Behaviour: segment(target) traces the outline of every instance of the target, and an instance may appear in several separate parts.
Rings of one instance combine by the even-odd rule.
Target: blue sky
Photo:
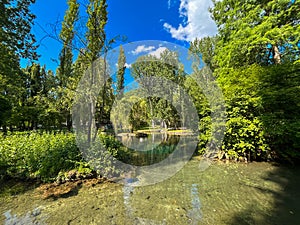
[[[107,0],[108,6],[108,22],[106,28],[107,38],[110,39],[118,35],[125,35],[128,42],[148,40],[159,40],[171,42],[178,45],[188,46],[188,42],[196,38],[216,34],[216,27],[214,23],[211,19],[208,12],[208,7],[212,5],[211,0],[154,0],[150,1],[136,0]],[[58,55],[61,48],[60,43],[52,38],[47,37],[47,32],[54,36],[53,27],[56,24],[60,24],[63,19],[64,14],[67,8],[67,1],[61,0],[53,0],[49,1],[43,0],[36,0],[36,2],[31,8],[33,12],[37,17],[32,31],[36,36],[37,41],[40,45],[38,52],[41,56],[39,61],[42,65],[46,65],[47,69],[56,70]],[[85,8],[81,6],[81,14],[84,22],[85,12]],[[25,66],[27,62],[22,61],[22,65]],[[84,3],[88,0],[82,0]],[[143,46],[146,48],[150,46]]]

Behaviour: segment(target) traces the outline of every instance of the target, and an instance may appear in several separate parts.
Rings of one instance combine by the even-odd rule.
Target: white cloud
[[[155,50],[149,53],[149,55],[155,56],[156,58],[160,58],[161,53],[165,51],[167,48],[165,47],[160,47]]]
[[[178,39],[176,40],[192,41],[196,38],[201,38],[207,36],[214,36],[217,32],[217,28],[215,23],[210,16],[209,10],[207,9],[213,5],[211,0],[181,0],[179,11],[180,13],[180,17],[183,17],[183,21],[177,28],[172,26],[168,23],[164,23],[164,28],[171,34],[173,38]]]
[[[170,9],[171,5],[171,0],[168,0],[168,9]]]
[[[154,46],[150,46],[146,47],[145,45],[140,45],[142,46],[139,46],[134,50],[130,52],[135,55],[146,52],[149,52],[155,49],[155,48]]]
[[[131,68],[132,65],[127,63],[125,63],[125,67],[127,68]]]
[[[132,65],[127,63],[125,63],[125,67],[127,68],[131,68]],[[116,63],[115,66],[118,67],[118,63]]]
[[[169,9],[174,6],[174,3],[175,5],[177,0],[168,0],[168,9]]]

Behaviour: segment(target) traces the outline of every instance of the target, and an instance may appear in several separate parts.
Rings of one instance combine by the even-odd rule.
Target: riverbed
[[[300,195],[298,190],[300,183],[300,167],[287,167],[264,162],[249,163],[221,162],[215,162],[203,172],[199,167],[199,159],[194,158],[172,177],[159,183],[147,186],[140,186],[124,185],[108,181],[98,182],[91,184],[82,182],[71,192],[66,195],[45,197],[41,190],[41,186],[33,185],[25,188],[19,183],[13,184],[8,190],[3,183],[0,195],[0,220],[5,224],[212,224],[216,225],[229,224],[270,224],[274,225],[291,224],[299,224],[300,218]]]

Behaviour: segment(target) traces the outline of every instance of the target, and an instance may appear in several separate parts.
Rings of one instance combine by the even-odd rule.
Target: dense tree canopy
[[[277,64],[283,62],[289,62],[299,60],[300,46],[300,25],[299,21],[300,15],[299,9],[300,5],[299,1],[281,0],[282,1],[272,0],[260,0],[246,1],[224,0],[222,1],[214,1],[214,6],[211,10],[213,18],[218,26],[218,46],[216,49],[216,55],[215,60],[218,65],[222,67],[249,65],[256,63],[262,65]]]
[[[139,99],[133,90],[123,91],[126,84],[126,53],[121,45],[117,65],[116,80],[109,76],[109,70],[106,57],[115,40],[107,41],[105,28],[108,21],[107,0],[89,0],[86,9],[86,17],[83,36],[79,38],[82,46],[75,46],[79,16],[79,8],[81,3],[76,0],[68,0],[68,7],[63,20],[59,36],[62,46],[59,56],[59,64],[55,73],[35,61],[37,57],[35,39],[31,31],[35,17],[29,9],[34,0],[5,0],[0,3],[1,14],[0,19],[0,126],[3,131],[11,130],[44,129],[62,129],[66,126],[71,131],[71,110],[77,85],[83,75],[93,64],[96,59],[104,68],[103,87],[94,98],[94,103],[90,105],[90,111],[95,114],[96,128],[101,129],[112,122],[121,131],[127,132],[147,127],[158,127],[165,131],[169,128],[185,127],[186,102],[182,98],[184,91],[190,95],[199,117],[199,152],[205,153],[205,148],[213,131],[211,116],[218,104],[208,104],[216,99],[215,93],[209,92],[213,97],[205,96],[204,89],[211,90],[208,72],[212,72],[223,92],[226,108],[226,130],[223,144],[218,150],[228,158],[266,159],[273,158],[288,160],[300,160],[299,122],[300,52],[300,1],[280,0],[261,0],[241,1],[233,0],[213,1],[214,5],[210,10],[218,28],[218,34],[213,37],[196,38],[190,45],[191,56],[197,59],[193,67],[193,72],[189,75],[184,72],[184,65],[180,62],[178,53],[166,49],[158,57],[150,54],[139,57],[131,66],[130,73],[144,91],[148,93],[147,97]],[[111,112],[113,103],[117,96],[123,97],[119,103],[119,108],[132,105],[126,112],[130,119],[124,118],[115,111]],[[20,67],[20,58],[27,58],[33,62],[25,68]],[[92,78],[85,81],[94,86],[97,76],[90,69]],[[171,97],[167,100],[154,94],[162,92]],[[93,122],[91,117],[88,123],[90,131],[90,139]],[[175,85],[169,86],[164,83],[164,79]],[[199,87],[197,80],[202,80],[203,86]]]
[[[3,110],[0,111],[6,111],[5,116],[6,119],[1,118],[2,124],[8,125],[9,121],[9,117],[6,110],[9,105],[14,112],[18,106],[24,89],[22,73],[19,62],[20,58],[26,58],[32,60],[37,59],[35,38],[31,31],[31,29],[35,16],[31,13],[29,8],[31,4],[35,2],[34,0],[24,0],[20,1],[8,0],[0,1],[0,8],[1,12],[0,19],[0,50],[1,54],[0,61],[0,95],[1,101],[0,106]],[[5,126],[3,130],[7,130]]]
[[[18,56],[18,58],[22,57],[25,58],[36,59],[37,57],[35,50],[36,49],[34,36],[31,32],[31,28],[35,17],[31,12],[29,8],[31,4],[35,2],[35,0],[23,0],[19,1],[15,0],[5,0],[0,3],[1,16],[0,21],[1,28],[0,31],[0,40],[1,46],[5,47],[9,51],[10,51]]]
[[[276,157],[282,159],[299,158],[299,131],[298,127],[299,115],[299,62],[300,44],[299,1],[275,1],[271,0],[265,1],[245,1],[226,0],[222,1],[213,1],[215,6],[211,8],[212,15],[218,27],[218,35],[212,38],[208,37],[192,42],[190,49],[193,54],[202,57],[203,61],[213,70],[218,82],[222,89],[226,103],[227,117],[226,127],[227,127],[222,149],[228,157],[237,158],[241,156],[250,158],[257,158]]]

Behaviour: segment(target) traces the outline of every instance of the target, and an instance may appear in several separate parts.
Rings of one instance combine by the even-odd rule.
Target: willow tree
[[[159,57],[152,55],[145,55],[138,58],[132,65],[131,71],[132,75],[137,81],[142,89],[150,97],[147,97],[147,107],[144,109],[149,109],[148,117],[150,121],[151,126],[155,127],[155,121],[160,120],[161,127],[166,128],[171,126],[176,127],[178,126],[179,122],[184,123],[184,121],[179,121],[178,116],[181,112],[176,112],[175,107],[181,107],[175,104],[182,104],[180,94],[180,89],[178,86],[174,88],[175,85],[183,85],[184,76],[183,65],[179,63],[178,54],[167,49],[161,53]],[[167,96],[169,100],[165,100]],[[176,96],[176,102],[174,100]]]

